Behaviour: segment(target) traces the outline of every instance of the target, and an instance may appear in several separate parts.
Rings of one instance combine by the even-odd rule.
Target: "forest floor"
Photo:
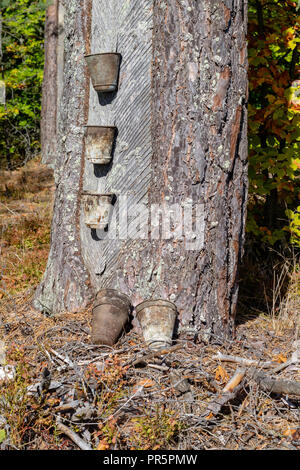
[[[91,308],[76,314],[60,314],[52,317],[42,315],[31,307],[31,301],[35,286],[40,280],[46,265],[50,239],[50,225],[54,188],[51,172],[35,160],[22,169],[0,174],[0,240],[1,262],[0,297],[0,449],[53,449],[144,450],[169,449],[192,450],[209,449],[256,450],[279,449],[300,450],[300,364],[300,341],[299,319],[300,315],[299,270],[296,263],[290,271],[276,277],[273,293],[266,291],[270,311],[249,306],[249,297],[257,295],[250,280],[241,290],[236,335],[234,339],[225,343],[195,343],[192,338],[176,339],[173,347],[160,351],[159,355],[150,355],[137,331],[132,330],[123,335],[114,348],[92,345],[90,338]],[[288,285],[281,299],[282,285],[288,276]]]

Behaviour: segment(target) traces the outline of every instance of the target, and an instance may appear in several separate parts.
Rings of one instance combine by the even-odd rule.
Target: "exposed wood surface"
[[[223,390],[223,392],[232,392],[240,383],[244,377],[246,373],[246,369],[242,368],[238,368],[233,376],[226,385]]]
[[[150,169],[152,151],[151,134],[151,73],[152,51],[152,0],[110,0],[99,0],[92,2],[91,53],[110,52],[118,51],[122,57],[118,92],[113,94],[97,94],[90,83],[90,97],[88,123],[92,125],[115,125],[119,131],[111,165],[95,166],[89,162],[85,161],[83,189],[98,190],[102,193],[111,192],[117,196],[114,208],[114,215],[124,212],[121,198],[127,198],[127,205],[130,210],[134,204],[147,204],[147,195],[150,183]],[[84,261],[90,273],[92,284],[96,290],[103,287],[117,288],[130,295],[139,294],[138,300],[142,300],[147,293],[139,292],[144,281],[138,278],[137,272],[134,276],[126,269],[127,257],[144,245],[138,240],[132,240],[130,228],[126,234],[126,224],[121,218],[117,219],[120,229],[116,239],[111,239],[112,235],[101,232],[93,233],[84,223],[81,217],[80,227]],[[114,230],[111,222],[109,229]]]
[[[236,356],[228,355],[226,355],[219,353],[217,355],[213,356],[213,358],[212,359],[226,362],[230,362],[240,364],[246,366],[252,366],[256,365],[259,368],[269,368],[273,366],[274,366],[274,362],[270,361],[261,361],[244,358]]]
[[[227,404],[234,399],[237,395],[241,388],[241,383],[246,373],[246,369],[238,368],[232,377],[223,389],[221,393],[213,398],[208,405],[206,411],[203,415],[207,420],[217,415],[221,410],[223,406]]]

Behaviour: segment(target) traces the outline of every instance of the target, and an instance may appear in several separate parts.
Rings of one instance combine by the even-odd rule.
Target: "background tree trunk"
[[[180,331],[200,335],[204,338],[232,336],[238,289],[238,266],[242,252],[247,194],[247,142],[246,138],[247,58],[246,40],[247,2],[242,0],[164,1],[154,0],[111,0],[94,0],[92,9],[91,52],[107,52],[117,50],[122,54],[119,91],[110,98],[99,97],[92,87],[84,95],[85,85],[89,82],[83,62],[83,51],[89,52],[87,1],[66,2],[64,91],[60,115],[58,162],[56,174],[58,184],[52,233],[52,246],[45,278],[36,296],[36,305],[43,305],[50,311],[81,308],[95,290],[105,286],[117,288],[130,295],[134,304],[152,297],[169,299],[176,303],[180,316]],[[88,229],[79,215],[80,191],[82,187],[117,194],[115,210],[122,220],[121,196],[127,195],[129,208],[139,202],[149,207],[153,204],[169,204],[202,203],[204,210],[203,230],[205,243],[196,250],[188,249],[187,240],[137,239],[127,236],[121,223],[120,236],[116,240],[100,237]],[[109,168],[100,170],[85,162],[82,125],[87,117],[89,124],[118,126],[118,135],[113,161]],[[83,102],[89,98],[89,114]]]
[[[54,0],[52,4],[47,9],[45,25],[45,61],[43,85],[41,123],[42,162],[52,166],[56,156],[57,150],[56,148],[57,138],[57,59],[58,27],[58,0]]]

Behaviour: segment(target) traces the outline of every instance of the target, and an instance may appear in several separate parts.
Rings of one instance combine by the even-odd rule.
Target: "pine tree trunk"
[[[246,33],[247,15],[247,3],[241,0],[229,1],[214,1],[206,0],[201,2],[156,2],[154,10],[154,54],[153,85],[155,99],[153,103],[153,140],[154,147],[153,170],[154,179],[151,185],[151,200],[156,202],[168,196],[177,201],[187,196],[195,200],[203,200],[205,209],[205,230],[204,249],[199,252],[184,250],[182,245],[174,246],[174,252],[170,255],[164,244],[152,245],[149,256],[154,257],[156,269],[162,266],[160,278],[156,288],[156,295],[175,295],[175,302],[182,313],[181,322],[208,336],[230,336],[233,330],[238,288],[238,269],[243,243],[247,190],[247,125],[246,121],[247,65]]]
[[[242,0],[187,1],[117,0],[94,0],[92,9],[91,52],[109,52],[117,49],[122,55],[119,90],[111,99],[99,97],[91,86],[89,94],[85,87],[89,81],[82,57],[84,50],[88,52],[88,20],[87,3],[74,0],[66,5],[64,95],[61,109],[57,174],[57,191],[49,263],[44,280],[36,296],[36,304],[45,305],[49,311],[76,310],[85,304],[96,290],[104,286],[117,288],[130,295],[134,304],[150,298],[171,299],[178,307],[181,333],[188,331],[207,339],[231,336],[233,332],[238,288],[238,267],[242,254],[247,194],[247,140],[246,136],[247,66],[246,28],[247,22],[247,2]],[[133,238],[131,224],[127,234],[123,208],[125,194],[129,209],[138,203],[147,208],[177,204],[177,208],[200,205],[201,213],[201,227],[195,244],[185,236],[174,239],[154,238],[153,222],[147,239]],[[80,212],[80,192],[82,188],[116,193],[117,199],[114,210],[119,216],[120,233],[116,239],[100,237],[86,227]],[[112,166],[98,170],[85,160],[82,126],[87,118],[90,125],[117,125],[118,134]]]
[[[91,297],[89,275],[82,258],[79,231],[80,209],[80,195],[82,184],[84,144],[83,139],[83,126],[87,118],[88,88],[88,77],[82,57],[88,48],[91,4],[89,0],[67,0],[63,2],[59,1],[60,7],[65,9],[64,32],[65,36],[64,63],[57,63],[56,80],[60,77],[58,73],[58,68],[63,66],[63,73],[62,82],[56,84],[56,96],[59,96],[59,90],[62,89],[61,98],[57,103],[57,123],[56,154],[51,156],[48,163],[54,170],[56,190],[51,236],[51,245],[46,272],[42,281],[36,292],[34,304],[37,308],[47,313],[56,313],[64,311],[76,311],[85,306]],[[46,139],[45,134],[43,139],[44,150],[53,144],[53,133]],[[44,119],[53,117],[52,112],[52,107],[47,107],[44,111]],[[46,82],[43,90],[48,87]]]

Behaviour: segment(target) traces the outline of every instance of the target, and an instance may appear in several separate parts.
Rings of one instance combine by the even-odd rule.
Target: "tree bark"
[[[83,160],[84,147],[83,136],[83,126],[87,118],[88,108],[88,76],[82,58],[85,53],[89,51],[89,34],[91,5],[90,0],[68,0],[59,2],[66,12],[64,27],[67,40],[65,41],[63,83],[56,83],[56,94],[62,87],[62,98],[57,105],[57,127],[56,154],[51,157],[50,165],[55,169],[54,173],[56,186],[56,190],[51,235],[51,246],[46,271],[43,279],[35,294],[34,305],[39,309],[49,314],[65,311],[75,312],[84,307],[91,298],[91,291],[88,271],[85,267],[81,252],[81,243],[79,233],[80,207],[80,194],[82,186]],[[52,116],[52,106],[45,108],[44,115],[45,119]],[[50,145],[52,134],[43,141],[44,146]]]
[[[42,159],[43,163],[53,166],[57,150],[56,148],[57,138],[57,58],[58,28],[58,0],[54,0],[52,4],[47,9],[45,25],[45,60],[43,86],[41,120],[41,133]]]
[[[118,93],[110,98],[99,97],[91,86],[89,94],[84,85],[89,82],[83,62],[83,44],[88,38],[87,0],[66,2],[66,39],[63,101],[60,118],[58,161],[56,174],[58,187],[54,215],[51,252],[45,278],[36,296],[36,304],[45,305],[49,311],[76,310],[91,298],[92,292],[102,287],[117,288],[130,295],[134,304],[150,298],[162,298],[172,300],[179,309],[179,332],[189,332],[207,339],[228,337],[233,334],[238,288],[238,266],[242,255],[247,194],[247,110],[247,47],[246,42],[247,2],[242,0],[179,0],[175,1],[147,0],[94,0],[92,9],[91,52],[109,52],[117,49],[122,55],[122,60]],[[175,204],[180,208],[201,203],[203,240],[192,249],[186,236],[168,239],[153,238],[153,219],[147,239],[134,238],[129,229],[127,234],[123,225],[121,196],[127,195],[129,208],[140,202],[147,208]],[[100,237],[85,226],[83,217],[79,217],[80,192],[82,188],[116,193],[117,201],[114,209],[119,215],[119,238]],[[109,168],[97,169],[85,161],[82,126],[87,118],[90,125],[117,125],[118,133],[113,162]]]
[[[205,234],[204,249],[200,251],[185,251],[182,243],[174,245],[172,254],[165,243],[149,245],[149,256],[154,259],[155,270],[160,268],[160,278],[155,287],[155,296],[175,296],[175,302],[181,313],[181,322],[210,339],[213,334],[220,337],[231,336],[233,331],[238,289],[238,267],[242,254],[247,194],[247,124],[246,120],[247,82],[247,49],[246,42],[247,2],[241,0],[205,1],[154,2],[154,61],[152,74],[154,94],[153,109],[153,180],[150,201],[161,201],[168,196],[177,203],[185,197],[204,201],[205,215]]]

